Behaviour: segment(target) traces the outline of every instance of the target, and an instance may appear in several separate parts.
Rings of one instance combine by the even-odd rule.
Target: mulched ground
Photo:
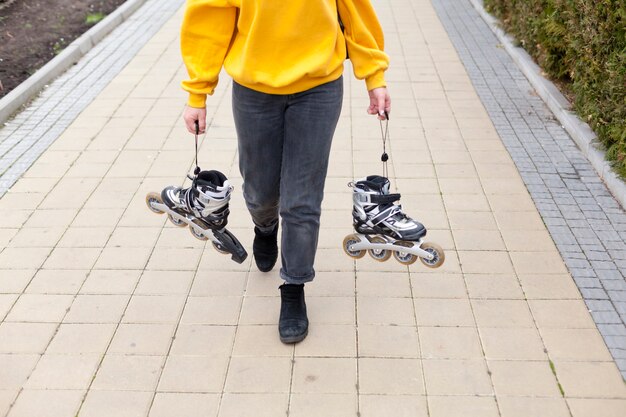
[[[0,0],[0,99],[53,58],[75,39],[95,24],[95,22],[88,23],[88,18],[94,21],[108,14],[127,0]]]

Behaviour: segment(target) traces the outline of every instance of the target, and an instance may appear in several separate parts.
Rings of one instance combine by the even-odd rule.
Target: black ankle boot
[[[304,290],[304,284],[284,284],[279,287],[281,292],[281,306],[279,324],[279,330],[280,340],[284,343],[296,343],[304,339],[308,333],[308,321],[306,309]]]
[[[263,233],[256,227],[254,228],[255,236],[253,244],[253,253],[256,264],[259,270],[263,272],[267,272],[271,271],[277,261],[278,253],[277,240],[278,226],[277,224],[273,231],[268,233]]]

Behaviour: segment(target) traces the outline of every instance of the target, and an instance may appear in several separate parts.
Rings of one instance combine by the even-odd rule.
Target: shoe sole
[[[307,337],[308,333],[308,329],[307,329],[304,334],[296,336],[289,337],[285,337],[279,336],[282,343],[288,344],[292,344],[297,343],[303,340]]]

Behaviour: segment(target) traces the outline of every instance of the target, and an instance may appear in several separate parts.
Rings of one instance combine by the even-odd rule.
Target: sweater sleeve
[[[349,58],[353,65],[355,76],[359,79],[365,79],[368,90],[385,86],[384,71],[389,67],[389,57],[384,52],[384,37],[379,21],[369,0],[338,0],[338,12],[344,25],[344,30]]]
[[[235,29],[236,17],[236,8],[230,5],[228,0],[187,0],[181,31],[181,38],[180,42],[182,58],[188,72],[189,78],[181,83],[182,88],[190,94],[187,104],[191,107],[205,108],[206,96],[212,94],[218,82],[218,78]]]

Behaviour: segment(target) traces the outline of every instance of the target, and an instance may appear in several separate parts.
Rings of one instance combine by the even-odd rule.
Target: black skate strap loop
[[[194,178],[192,179],[196,180],[195,179],[201,171],[200,167],[198,165],[198,145],[199,125],[199,120],[197,120],[193,123],[195,123],[195,161]]]
[[[379,119],[380,126],[383,145],[383,152],[381,156],[381,160],[383,164],[383,177],[388,178],[388,171],[387,162],[389,157],[386,151],[386,143],[389,137],[389,115],[387,111],[384,112],[385,117],[384,124],[384,129],[383,126],[383,121]]]
[[[401,194],[397,193],[387,194],[382,195],[376,194],[355,194],[355,197],[359,199],[359,201],[365,202],[382,205],[387,204],[391,204],[396,201],[400,200]]]

